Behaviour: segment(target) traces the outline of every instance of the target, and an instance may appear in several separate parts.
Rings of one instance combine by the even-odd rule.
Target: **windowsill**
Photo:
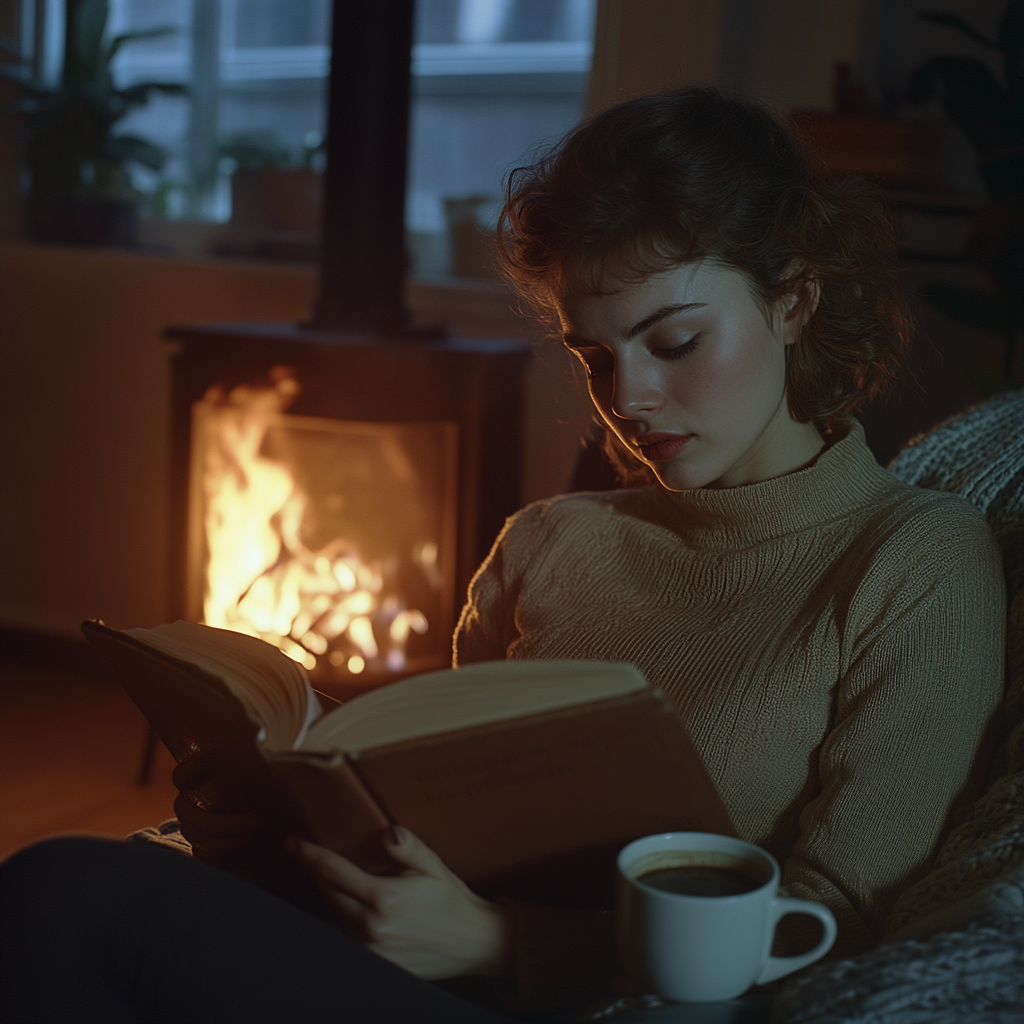
[[[537,324],[517,312],[517,302],[510,286],[497,280],[445,276],[410,276],[406,283],[406,301],[417,325],[447,325],[455,334],[467,337],[493,337],[540,336]],[[318,264],[275,261],[261,259],[212,255],[207,253],[143,244],[133,248],[76,246],[44,242],[0,240],[0,246],[51,252],[62,259],[78,259],[84,262],[136,260],[170,264],[182,268],[232,269],[244,274],[265,275],[278,278],[309,278],[313,292],[319,269]],[[110,273],[118,273],[113,266]]]

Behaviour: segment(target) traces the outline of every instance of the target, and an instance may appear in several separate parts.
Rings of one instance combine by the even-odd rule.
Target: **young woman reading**
[[[1000,698],[1004,609],[999,554],[979,514],[956,497],[907,488],[877,466],[851,413],[899,371],[909,329],[895,274],[891,225],[865,186],[826,180],[803,145],[764,110],[696,87],[630,101],[580,124],[540,162],[511,175],[498,243],[508,275],[581,360],[609,445],[638,487],[540,501],[511,518],[473,582],[454,642],[457,664],[486,659],[581,658],[631,662],[674,700],[741,837],[769,849],[782,863],[788,893],[825,902],[840,922],[840,952],[853,953],[877,941],[890,901],[925,869],[959,802],[972,790],[987,724]],[[3,868],[9,923],[24,938],[16,957],[4,956],[9,1019],[44,1020],[57,972],[75,979],[61,1010],[95,1001],[95,1019],[497,1020],[497,1016],[422,981],[479,974],[504,979],[512,1008],[561,1008],[607,989],[612,964],[609,922],[542,908],[489,904],[472,893],[415,837],[399,829],[387,842],[406,873],[378,879],[329,851],[295,840],[292,851],[317,877],[337,913],[363,936],[362,948],[332,926],[200,863],[127,844],[52,842],[22,853]],[[189,801],[204,769],[185,763],[178,772],[181,827],[200,850],[229,847],[258,822]]]

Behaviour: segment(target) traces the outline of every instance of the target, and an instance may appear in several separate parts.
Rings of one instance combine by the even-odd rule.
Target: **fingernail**
[[[390,843],[394,845],[400,845],[403,841],[403,830],[398,826],[394,825],[390,825],[388,829],[388,835]]]

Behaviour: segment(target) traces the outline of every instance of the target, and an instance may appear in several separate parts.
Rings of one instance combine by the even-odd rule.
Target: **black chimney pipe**
[[[402,299],[406,264],[404,225],[414,0],[334,0],[331,63],[328,93],[327,157],[322,243],[320,291],[311,328],[396,336],[409,333],[410,317]]]

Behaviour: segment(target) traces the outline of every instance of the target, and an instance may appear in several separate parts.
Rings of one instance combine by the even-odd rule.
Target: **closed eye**
[[[674,347],[665,349],[654,349],[653,352],[658,358],[670,360],[678,360],[688,355],[699,346],[701,335],[697,334],[686,342]]]

